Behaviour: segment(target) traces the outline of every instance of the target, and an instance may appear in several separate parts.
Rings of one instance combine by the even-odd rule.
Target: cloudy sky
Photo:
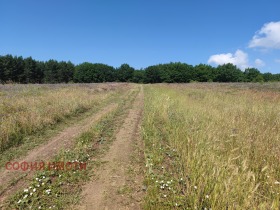
[[[242,69],[245,69],[249,67],[255,67],[259,69],[267,69],[266,65],[270,71],[273,65],[275,67],[274,71],[280,72],[279,66],[274,64],[280,64],[280,59],[278,59],[280,48],[280,21],[276,22],[269,22],[264,24],[261,29],[256,32],[249,42],[247,48],[243,50],[244,49],[239,49],[234,53],[223,53],[219,54],[211,55],[208,61],[209,64],[213,64],[220,65],[226,63],[232,63],[236,65]],[[248,52],[252,49],[260,53],[256,53],[258,57],[257,59],[255,56],[254,60],[250,60]],[[271,56],[271,59],[267,58],[267,54]],[[263,57],[265,56],[267,61],[264,61]],[[272,57],[272,62],[271,60]]]
[[[36,59],[41,60],[55,59],[60,60],[69,60],[77,64],[87,61],[105,63],[117,67],[123,63],[127,63],[136,68],[143,68],[154,64],[179,61],[194,65],[201,63],[207,63],[214,66],[230,62],[242,69],[249,67],[255,67],[264,72],[280,73],[280,17],[279,12],[280,0],[248,0],[244,1],[220,0],[171,0],[83,0],[79,1],[71,0],[49,0],[45,1],[31,0],[0,0],[0,17],[1,21],[0,46],[0,54],[22,55],[24,57],[31,56]]]

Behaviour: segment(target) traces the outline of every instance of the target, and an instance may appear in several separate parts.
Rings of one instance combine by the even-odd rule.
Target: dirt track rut
[[[29,162],[27,163],[34,162],[47,161],[53,157],[63,148],[69,148],[74,144],[74,139],[87,130],[96,122],[102,118],[106,114],[110,112],[116,108],[118,104],[110,104],[104,108],[100,111],[70,127],[67,128],[60,133],[56,136],[51,139],[45,144],[35,148],[27,154],[28,155],[20,159],[11,161],[12,162]],[[21,177],[26,174],[28,177],[32,176],[32,171],[25,171],[20,170],[16,171],[9,170],[5,170],[0,172],[0,178],[1,182],[2,192],[0,196],[0,203],[10,194],[16,191],[20,187],[24,184],[24,180],[21,180]],[[11,186],[10,182],[15,180],[19,180]]]
[[[136,98],[122,126],[116,135],[116,138],[112,144],[108,152],[101,160],[101,162],[105,161],[104,166],[97,170],[95,179],[83,187],[82,198],[81,204],[74,209],[104,210],[111,209],[141,209],[141,198],[143,194],[142,187],[142,176],[140,175],[131,177],[128,172],[128,170],[134,170],[139,166],[133,164],[132,160],[135,153],[135,145],[141,146],[139,134],[140,125],[143,109],[143,101],[144,97],[143,92],[143,87]],[[127,192],[125,192],[127,188]]]

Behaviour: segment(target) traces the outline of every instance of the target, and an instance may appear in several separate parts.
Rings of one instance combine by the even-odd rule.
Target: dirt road
[[[143,109],[143,102],[144,98],[143,91],[143,87],[135,100],[132,107],[129,111],[128,115],[119,131],[117,132],[115,140],[112,144],[108,152],[100,161],[105,163],[96,173],[96,175],[91,182],[84,186],[82,194],[82,199],[81,204],[74,209],[106,210],[109,209],[141,209],[141,199],[144,193],[142,183],[143,179],[141,166],[137,162],[141,157],[143,151],[141,151],[142,146],[139,135],[140,125]]]
[[[56,136],[51,139],[45,144],[40,146],[29,152],[27,156],[17,160],[13,160],[12,162],[16,161],[21,163],[25,161],[29,163],[30,162],[35,162],[45,161],[50,159],[56,155],[62,148],[69,148],[74,144],[74,139],[82,133],[90,128],[93,124],[99,120],[105,115],[113,110],[117,107],[117,104],[110,104],[95,114],[81,121],[74,125],[67,128],[60,133]],[[13,193],[18,189],[23,186],[26,181],[27,177],[32,177],[32,171],[28,171],[16,170],[18,171],[10,170],[5,170],[0,172],[1,184],[2,190],[0,196],[0,203],[9,195]],[[26,177],[23,180],[22,177]]]

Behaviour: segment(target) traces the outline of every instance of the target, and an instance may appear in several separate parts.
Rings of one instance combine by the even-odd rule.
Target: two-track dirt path
[[[129,111],[128,115],[119,131],[117,132],[116,137],[109,150],[101,160],[101,162],[105,161],[104,166],[97,170],[96,175],[88,184],[83,187],[82,198],[81,204],[73,208],[78,209],[100,210],[131,209],[141,209],[141,199],[143,195],[143,188],[142,184],[143,180],[143,171],[139,164],[137,164],[137,158],[141,158],[141,153],[143,154],[141,141],[139,133],[142,116],[144,100],[143,87],[141,87],[141,91],[133,103],[132,107]]]
[[[74,125],[67,128],[51,139],[45,144],[39,146],[29,152],[28,155],[20,159],[11,161],[12,162],[16,161],[21,163],[25,161],[29,163],[34,162],[46,161],[50,159],[56,155],[63,148],[71,148],[74,142],[74,139],[87,130],[96,122],[102,118],[102,117],[110,112],[116,108],[118,104],[110,104],[96,113],[91,116],[84,119]],[[30,178],[34,172],[30,171],[25,171],[20,170],[16,171],[12,170],[5,170],[0,172],[0,178],[1,182],[2,192],[0,196],[0,204],[8,196],[24,185],[29,176]],[[28,176],[21,180],[21,177],[26,174]],[[12,180],[17,182],[11,185]]]

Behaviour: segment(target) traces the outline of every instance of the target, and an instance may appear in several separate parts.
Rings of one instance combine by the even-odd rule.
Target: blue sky
[[[30,56],[38,60],[46,60],[51,59],[71,61],[76,64],[84,62],[105,63],[117,67],[123,63],[127,63],[136,68],[143,68],[154,64],[180,61],[195,65],[202,63],[208,63],[214,66],[226,62],[231,62],[243,69],[247,67],[256,67],[264,72],[280,73],[280,0],[234,0],[188,0],[117,0],[47,0],[43,1],[33,0],[0,0],[0,18],[1,22],[0,37],[0,54],[22,55],[24,57]]]

